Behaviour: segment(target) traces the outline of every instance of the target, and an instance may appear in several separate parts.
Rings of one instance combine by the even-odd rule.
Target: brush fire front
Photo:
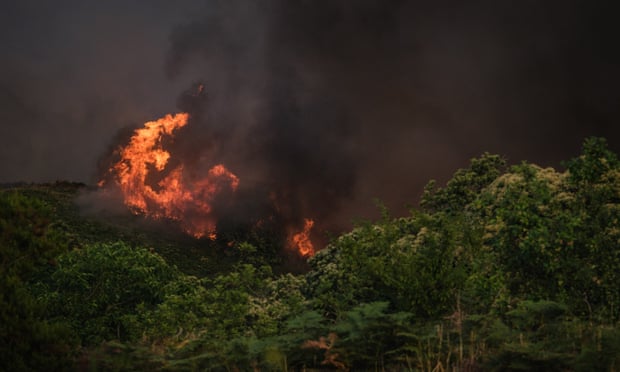
[[[154,219],[168,219],[176,221],[185,232],[196,238],[207,237],[212,240],[217,239],[218,208],[225,208],[233,204],[241,179],[222,164],[209,165],[205,174],[201,174],[193,169],[188,171],[180,159],[176,159],[167,147],[173,143],[179,130],[187,125],[191,115],[183,113],[168,114],[158,120],[146,122],[143,127],[135,130],[127,145],[120,147],[117,151],[119,159],[108,170],[108,177],[99,182],[99,187],[107,187],[111,182],[119,188],[123,196],[124,204],[134,213]],[[310,239],[310,235],[314,222],[307,218],[301,231],[291,234],[287,244],[302,257],[310,257],[316,252]]]

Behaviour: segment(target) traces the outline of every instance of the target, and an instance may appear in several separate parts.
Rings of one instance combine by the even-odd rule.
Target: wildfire
[[[313,256],[315,254],[315,250],[313,245],[310,239],[310,233],[315,221],[311,219],[305,219],[304,227],[302,231],[296,234],[294,234],[291,241],[292,245],[302,256],[307,257]]]
[[[198,238],[205,236],[216,239],[216,221],[212,214],[214,201],[217,196],[226,191],[236,191],[240,179],[221,164],[215,165],[201,178],[191,178],[184,173],[182,164],[169,170],[170,153],[164,149],[164,142],[173,140],[175,130],[187,125],[189,117],[188,113],[179,113],[173,116],[169,114],[157,120],[145,123],[144,127],[136,130],[128,145],[120,150],[120,161],[111,168],[123,194],[125,204],[135,213],[140,213],[155,218],[169,218],[179,221],[186,232]]]

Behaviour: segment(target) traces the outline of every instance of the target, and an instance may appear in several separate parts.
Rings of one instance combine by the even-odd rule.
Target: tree
[[[426,186],[420,204],[423,210],[434,212],[455,213],[463,210],[464,207],[475,200],[480,192],[497,178],[505,170],[506,164],[505,160],[501,156],[484,153],[481,157],[472,159],[468,168],[458,170],[448,182],[444,188],[437,188],[435,181],[430,181]]]
[[[502,275],[512,296],[531,299],[550,299],[568,304],[572,310],[585,317],[599,316],[613,322],[618,319],[619,312],[620,278],[617,273],[620,262],[620,251],[617,246],[620,239],[620,169],[617,157],[606,148],[604,141],[597,139],[587,139],[584,145],[583,154],[568,162],[568,172],[561,173],[549,168],[545,169],[526,163],[513,167],[482,191],[474,204],[485,229],[485,249],[497,255],[498,273]]]

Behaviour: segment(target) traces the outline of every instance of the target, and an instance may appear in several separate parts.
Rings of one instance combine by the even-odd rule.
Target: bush
[[[179,278],[180,274],[176,269],[171,267],[159,256],[143,248],[132,248],[123,242],[95,244],[63,254],[58,259],[58,265],[41,292],[42,299],[47,303],[50,317],[68,320],[86,345],[97,344],[104,340],[136,341],[144,331],[144,326],[138,322],[137,310],[152,309],[165,300],[167,285],[172,281]]]

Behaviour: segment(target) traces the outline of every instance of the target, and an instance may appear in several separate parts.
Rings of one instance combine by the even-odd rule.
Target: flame
[[[203,178],[191,179],[183,172],[182,164],[172,169],[167,169],[171,154],[163,148],[163,142],[173,140],[175,131],[187,125],[189,117],[188,113],[179,113],[173,116],[169,114],[157,120],[145,123],[143,128],[136,129],[128,145],[120,150],[120,161],[109,170],[116,176],[116,180],[123,194],[125,203],[135,214],[143,214],[155,218],[167,218],[178,220],[185,231],[197,238],[205,236],[216,239],[216,221],[213,215],[213,203],[216,197],[226,190],[235,191],[239,184],[239,179],[221,164],[214,165]],[[156,187],[152,187],[153,179],[157,180]]]
[[[291,241],[293,247],[299,252],[301,256],[305,257],[309,257],[315,255],[315,250],[313,245],[310,239],[310,233],[314,223],[313,219],[305,219],[303,231],[293,235]]]

